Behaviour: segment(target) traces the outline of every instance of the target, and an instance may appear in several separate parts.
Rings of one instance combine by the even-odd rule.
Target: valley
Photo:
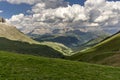
[[[90,44],[92,45],[88,48],[83,47],[83,50],[79,49],[79,52],[73,50],[67,47],[63,44],[62,43],[50,42],[43,39],[48,37],[40,38],[44,40],[42,41],[36,41],[27,36],[12,26],[8,26],[8,24],[1,23],[0,26],[0,71],[1,71],[0,75],[0,79],[4,80],[8,79],[17,80],[44,80],[74,80],[72,79],[79,80],[119,80],[120,70],[119,65],[120,67],[119,60],[120,62],[119,55],[120,51],[119,50],[119,44],[120,34],[119,32],[109,37],[99,39],[93,40],[88,41],[86,44]],[[66,37],[63,41],[67,39]],[[92,43],[93,44],[95,45],[93,47]],[[68,41],[69,43],[69,39],[68,37]],[[93,43],[97,42],[96,43],[96,44]],[[113,46],[115,47],[110,47]],[[115,67],[110,67],[113,66]]]
[[[74,51],[79,51],[85,48],[91,47],[92,46],[98,43],[107,37],[111,35],[109,34],[104,32],[100,33],[102,32],[93,32],[95,33],[91,32],[83,32],[79,30],[75,30],[73,31],[69,31],[63,34],[63,33],[61,34],[57,33],[53,34],[55,33],[49,34],[40,35],[34,34],[29,34],[27,35],[31,37],[35,40],[41,42],[47,41],[60,43],[65,45],[66,46],[70,48]]]
[[[120,0],[0,0],[0,80],[120,80]]]

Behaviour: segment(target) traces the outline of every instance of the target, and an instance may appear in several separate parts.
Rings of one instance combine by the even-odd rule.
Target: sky
[[[26,11],[30,9],[31,9],[32,6],[27,4],[18,4],[20,5],[16,4],[11,4],[7,2],[3,1],[4,2],[0,2],[0,10],[4,11],[1,13],[0,12],[0,16],[1,16],[5,18],[9,18],[13,15],[16,15],[20,13],[26,14]]]
[[[16,28],[23,30],[24,33],[28,33],[33,30],[35,29],[39,30],[43,30],[43,33],[40,34],[49,33],[53,32],[52,31],[52,30],[57,29],[69,28],[70,30],[79,29],[83,31],[91,31],[98,30],[112,31],[110,30],[116,31],[119,29],[120,23],[120,9],[119,4],[120,6],[120,1],[118,0],[29,0],[31,1],[27,0],[0,0],[0,16],[6,18],[8,22],[9,23],[14,25],[18,27]]]
[[[0,13],[0,17],[1,16],[5,18],[9,18],[13,15],[19,14],[20,13],[27,14],[26,11],[31,9],[32,6],[28,4],[23,3],[21,4],[12,4],[8,2],[4,1],[1,1],[0,4],[0,10],[4,11],[2,12],[4,13]],[[65,0],[65,1],[69,2],[70,5],[77,4],[79,4],[83,6],[85,1],[87,0]],[[111,1],[120,1],[118,0],[108,0]]]
[[[27,14],[26,11],[31,9],[32,6],[27,4],[21,3],[23,4],[12,4],[8,2],[4,1],[0,2],[0,10],[4,12],[0,13],[0,17],[1,16],[5,18],[9,18],[13,15],[16,15],[20,13]],[[76,1],[70,0],[65,0],[67,1],[71,4],[70,5],[74,4],[78,4],[83,5],[84,4],[84,0],[74,0]],[[82,1],[82,2],[81,3],[81,1]]]

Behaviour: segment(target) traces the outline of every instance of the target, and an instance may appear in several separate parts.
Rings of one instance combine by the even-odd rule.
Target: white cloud
[[[0,10],[0,13],[3,13],[3,10]]]
[[[89,30],[91,29],[96,30],[96,27],[99,27],[104,29],[104,27],[111,27],[120,26],[120,6],[119,8],[120,3],[119,1],[115,2],[111,2],[104,0],[88,0],[85,2],[85,6],[80,6],[82,5],[75,4],[71,6],[67,4],[67,2],[62,1],[64,0],[39,0],[36,4],[37,0],[31,0],[30,2],[34,4],[31,10],[27,10],[32,14],[28,15],[20,14],[12,16],[11,19],[8,20],[9,22],[17,26],[23,30],[23,32],[27,33],[36,29],[35,33],[36,32],[39,32],[40,30],[45,31],[41,33],[50,33],[52,30],[57,29],[70,28],[68,27],[75,29],[82,29],[83,27]],[[8,0],[9,2],[16,3],[22,3],[22,1],[20,2],[15,2],[15,0]],[[49,3],[51,1],[54,3]],[[26,1],[26,2],[23,3],[27,3],[27,2],[27,0]],[[58,6],[56,5],[57,3],[58,5]],[[67,5],[69,6],[66,6]],[[89,27],[91,28],[88,28]]]
[[[22,4],[20,3],[32,4],[30,5],[43,1],[41,0],[0,0],[1,1],[6,1],[13,4]]]
[[[45,3],[47,9],[48,8],[55,8],[61,6],[67,6],[68,2],[64,2],[64,0],[0,0],[0,1],[4,1],[8,2],[12,4],[19,4],[26,3],[24,4],[34,5],[38,3]]]
[[[22,14],[12,16],[11,19],[11,21],[15,22],[14,21],[20,22],[22,18],[23,19],[24,18],[24,14],[20,13]]]

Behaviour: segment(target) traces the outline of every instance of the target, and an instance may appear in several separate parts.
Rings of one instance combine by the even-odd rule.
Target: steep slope
[[[3,80],[120,80],[120,68],[109,67],[105,66],[93,65],[85,63],[78,62],[72,61],[63,60],[59,59],[54,59],[39,57],[27,55],[22,55],[13,53],[5,52],[0,51],[0,79]]]
[[[40,44],[42,45],[38,44],[39,45],[35,44],[31,44],[24,42],[16,41],[12,41],[4,38],[0,38],[0,50],[4,51],[15,52],[24,54],[28,53],[34,55],[48,57],[59,58],[63,58],[64,57],[61,51],[60,53],[59,51],[45,45]]]
[[[74,54],[74,52],[69,48],[62,44],[54,42],[47,42],[43,41],[45,42],[41,42],[41,45],[45,45],[50,47],[58,51],[64,55],[66,56],[70,56]]]
[[[120,53],[120,32],[117,33],[107,38],[100,43],[93,47],[82,51],[75,55],[71,56],[71,59],[82,61],[90,62],[92,63],[96,63],[115,66],[120,66],[120,62],[119,64],[120,58],[119,59]]]
[[[3,37],[11,40],[15,40],[20,41],[32,43],[38,43],[38,42],[33,40],[22,33],[13,26],[11,25],[9,25],[5,23],[0,23],[0,37]]]
[[[36,44],[36,47],[39,43],[40,46],[44,45],[45,46],[49,46],[51,48],[55,49],[56,52],[56,49],[59,53],[64,54],[66,55],[71,54],[72,50],[71,50],[65,46],[61,44],[51,43],[49,41],[49,45],[47,41],[47,43],[41,43],[34,40],[24,34],[18,30],[13,26],[6,23],[0,23],[0,37],[6,38],[12,40],[16,41],[27,42],[31,44]],[[63,46],[60,46],[61,45]]]

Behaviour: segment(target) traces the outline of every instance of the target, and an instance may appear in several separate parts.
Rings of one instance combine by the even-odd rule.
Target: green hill
[[[58,51],[64,55],[66,56],[70,56],[74,54],[74,52],[69,48],[62,44],[54,42],[49,42],[43,41],[45,42],[41,42],[41,45],[45,45],[50,47]]]
[[[120,57],[119,59],[120,55],[120,32],[117,33],[107,38],[100,43],[93,47],[82,51],[70,57],[70,59],[75,60],[83,61],[88,62],[102,64],[116,66],[120,66],[120,62],[119,64],[120,60]]]
[[[26,42],[14,41],[3,38],[0,38],[0,50],[4,51],[15,52],[24,54],[27,53],[34,55],[44,56],[47,57],[62,58],[64,57],[62,53],[52,48],[45,45],[40,44],[42,45],[36,44],[30,44]]]
[[[78,62],[72,61],[63,60],[59,59],[55,59],[39,57],[34,56],[26,55],[19,54],[6,52],[0,51],[0,79],[3,80],[120,80],[120,68],[109,67],[105,66],[93,65],[85,63]]]
[[[29,46],[32,46],[33,43],[35,45],[36,44],[36,46],[38,46],[39,45],[44,47],[44,46],[47,46],[54,49],[55,51],[58,51],[58,53],[64,54],[63,55],[71,55],[72,54],[72,50],[61,44],[58,44],[58,43],[52,43],[52,42],[38,42],[30,38],[30,37],[27,36],[14,27],[14,26],[11,25],[6,23],[0,23],[0,37],[6,38],[13,41],[9,41],[9,42],[15,42],[14,44],[19,44],[20,47],[21,47],[20,45],[20,42],[21,42],[23,48],[25,48],[25,47],[23,47],[23,45],[26,46],[24,45],[25,42],[28,42],[25,44],[30,43]],[[30,48],[30,47],[28,48],[28,44],[27,47],[28,49],[25,49],[27,53],[28,51],[35,52],[36,55],[36,52],[38,53],[41,53],[42,54],[41,52],[43,51],[43,50],[40,52],[41,49],[40,49],[37,47],[37,49],[35,49],[36,51],[31,51],[34,50],[34,49],[32,49],[33,47]],[[23,51],[24,49],[22,50],[20,49],[19,52],[25,52],[25,51]],[[7,44],[9,45],[8,42],[6,42],[7,44],[5,44],[5,45],[8,48]],[[47,48],[44,49],[49,52]],[[3,42],[3,39],[2,40],[0,43],[2,43]],[[19,46],[17,45],[16,46],[14,45],[14,47],[17,47],[18,48],[17,46]],[[14,49],[11,49],[12,51],[14,51]],[[49,53],[52,54],[54,56],[53,54],[55,53]],[[20,41],[17,43],[17,41]],[[28,50],[28,49],[31,49],[31,50]],[[58,54],[55,54],[55,55],[58,55]],[[10,45],[11,47],[12,45]],[[34,53],[31,53],[34,54]],[[44,53],[43,54],[44,55]],[[46,53],[45,54],[46,55]],[[1,39],[1,38],[0,38]],[[6,40],[5,40],[6,41]],[[16,41],[16,42],[15,41]],[[5,43],[5,42],[4,43]],[[31,44],[31,45],[30,44]],[[4,46],[4,45],[3,46]],[[43,45],[44,45],[44,46]],[[5,47],[4,47],[5,48]],[[38,49],[38,50],[37,49]],[[16,50],[15,50],[16,51]],[[18,51],[18,50],[17,50]],[[21,50],[21,51],[20,50]],[[39,52],[38,51],[39,51]],[[30,53],[30,52],[29,52]]]
[[[2,37],[12,40],[20,41],[24,42],[33,43],[37,44],[38,42],[28,37],[18,30],[16,29],[17,28],[13,26],[6,23],[0,23],[0,37]]]

